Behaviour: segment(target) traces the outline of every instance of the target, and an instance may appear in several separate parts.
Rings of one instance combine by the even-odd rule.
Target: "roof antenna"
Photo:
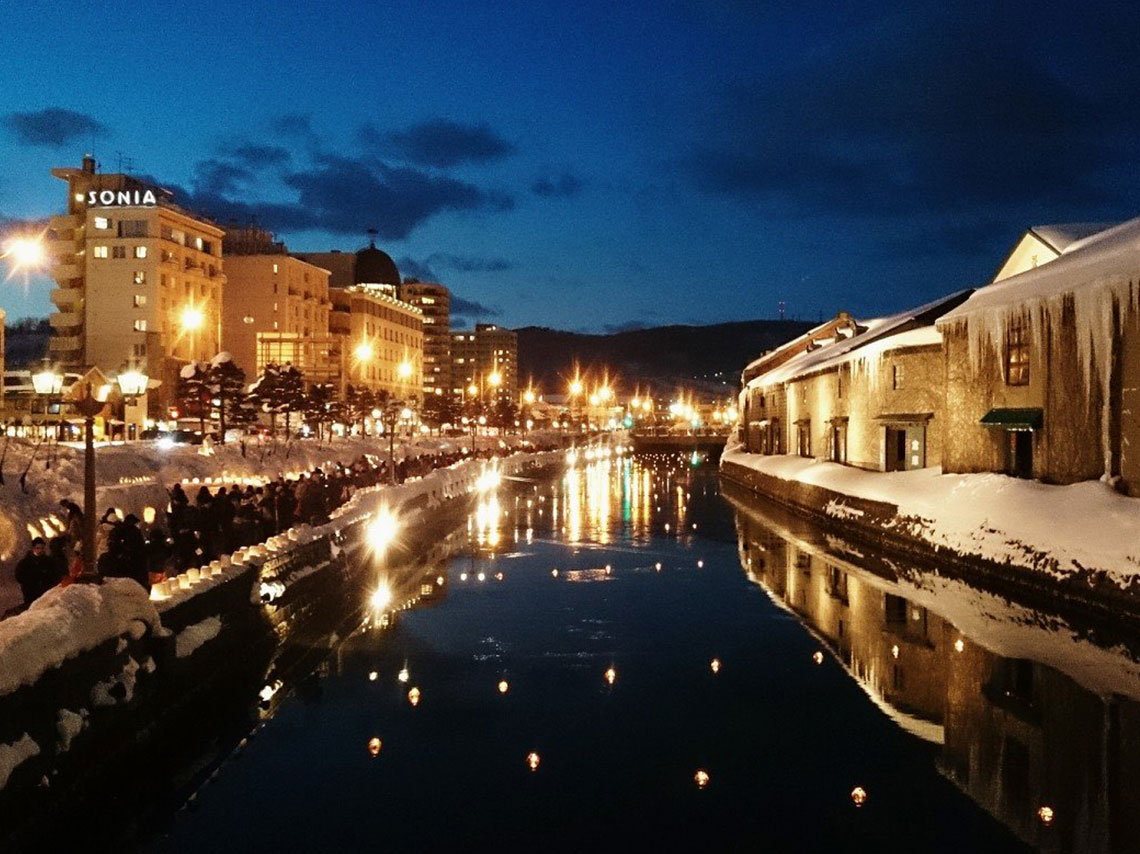
[[[375,248],[375,239],[378,233],[377,229],[373,228],[369,228],[367,232],[369,236],[369,244],[370,248]]]

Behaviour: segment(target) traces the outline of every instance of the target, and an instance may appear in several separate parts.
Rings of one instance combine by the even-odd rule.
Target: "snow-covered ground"
[[[1125,584],[1140,576],[1140,500],[1123,496],[1097,480],[1059,487],[993,473],[971,474],[942,474],[940,467],[903,472],[873,472],[792,455],[767,456],[744,453],[738,446],[726,449],[721,461],[734,463],[777,478],[817,486],[858,498],[894,504],[900,513],[895,530],[960,553],[1049,572],[1061,576],[1081,570],[1103,570]],[[826,507],[828,514],[840,520],[860,511],[836,499]],[[1049,566],[1040,565],[1042,552],[1050,557]]]
[[[151,506],[162,512],[167,502],[166,489],[178,480],[260,477],[273,478],[336,462],[348,463],[367,453],[386,460],[389,448],[385,439],[352,437],[319,442],[314,439],[271,443],[249,442],[243,458],[239,444],[215,445],[208,456],[197,446],[180,445],[163,449],[155,441],[98,446],[96,451],[97,505],[100,514],[111,506],[142,517],[144,508]],[[2,467],[4,484],[0,486],[0,614],[21,600],[13,576],[14,566],[29,547],[32,528],[41,534],[46,520],[52,533],[52,514],[60,518],[59,500],[68,498],[83,506],[83,448],[63,444],[49,454],[46,443],[37,450],[32,444],[12,439]],[[471,445],[467,436],[458,438],[418,437],[408,443],[396,443],[396,457],[453,450]],[[478,447],[512,448],[525,440],[544,443],[554,436],[538,433],[527,436],[477,437]],[[19,477],[27,469],[26,493],[20,488]]]

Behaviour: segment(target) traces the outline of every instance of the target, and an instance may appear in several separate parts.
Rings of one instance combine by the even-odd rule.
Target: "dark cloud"
[[[406,256],[399,260],[398,267],[406,273],[423,281],[438,281],[439,277],[435,270],[446,269],[461,272],[498,272],[513,269],[516,265],[507,259],[496,257],[485,257],[462,255],[447,253],[433,253],[425,259],[419,260]]]
[[[240,165],[214,159],[199,162],[190,191],[182,191],[185,204],[223,221],[254,222],[277,231],[318,229],[334,233],[358,235],[368,228],[376,228],[380,237],[388,240],[403,239],[425,220],[443,212],[505,211],[513,206],[513,199],[460,180],[408,167],[393,167],[380,161],[318,154],[309,166],[287,172],[281,180],[296,199],[286,202],[245,201],[238,187],[253,177],[252,171]]]
[[[271,127],[274,132],[280,135],[293,137],[307,140],[315,136],[310,117],[303,114],[285,114],[271,121]]]
[[[1132,167],[1140,154],[1140,114],[1119,107],[1140,82],[1127,40],[1111,32],[1124,23],[1090,15],[1069,24],[1040,16],[1024,1],[983,7],[955,6],[918,24],[909,16],[894,17],[845,49],[818,56],[808,70],[732,92],[681,165],[699,186],[712,193],[814,213],[953,215],[997,208],[1087,214],[1134,202],[1140,184]],[[1093,66],[1075,71],[1048,60],[1050,39],[1070,37],[1095,43]],[[1030,34],[1015,22],[1026,13],[1043,25]],[[1137,13],[1119,7],[1123,15],[1136,20]]]
[[[514,146],[486,125],[468,125],[440,118],[414,125],[404,130],[382,131],[368,123],[358,129],[357,138],[360,143],[385,155],[423,166],[448,168],[467,163],[482,163],[500,159],[515,152]]]
[[[498,272],[513,269],[516,265],[507,259],[496,257],[489,258],[445,253],[435,253],[427,258],[427,263],[434,266],[443,267],[462,272]]]
[[[63,108],[54,107],[32,112],[17,112],[9,114],[4,118],[5,124],[20,142],[30,145],[61,147],[79,138],[91,136],[104,136],[109,132],[107,127],[92,117],[86,114]]]
[[[192,181],[195,193],[211,196],[233,193],[240,190],[241,186],[253,178],[253,173],[244,167],[216,159],[207,159],[197,163]]]
[[[282,146],[251,143],[243,143],[230,148],[225,152],[230,158],[239,162],[251,169],[259,169],[287,165],[291,160],[291,153]]]
[[[285,184],[297,191],[299,205],[314,216],[325,230],[342,233],[359,233],[363,228],[374,227],[383,239],[402,239],[424,220],[444,211],[504,210],[514,204],[510,199],[484,191],[473,184],[407,167],[395,167],[382,163],[337,156],[324,156],[315,168],[288,174]]]
[[[432,268],[425,262],[414,259],[409,256],[405,256],[398,259],[397,264],[398,268],[406,278],[409,277],[417,279],[422,282],[437,282],[439,278]]]
[[[495,317],[502,314],[502,310],[497,307],[490,306],[474,301],[452,295],[450,306],[451,314],[472,317],[484,316]]]
[[[534,194],[542,197],[565,198],[572,197],[578,194],[582,188],[583,184],[582,180],[569,171],[565,171],[555,178],[547,177],[541,177],[532,184],[531,189]]]

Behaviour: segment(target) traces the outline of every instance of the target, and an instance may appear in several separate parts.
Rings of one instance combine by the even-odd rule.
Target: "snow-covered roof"
[[[1060,254],[1066,252],[1071,245],[1090,236],[1114,227],[1115,223],[1069,223],[1067,224],[1039,225],[1031,227],[1029,231]]]
[[[1140,277],[1140,217],[1092,234],[1073,243],[1056,259],[1044,265],[978,289],[961,305],[942,316],[938,321],[940,325],[995,308],[1006,308],[1015,304],[1029,304],[1089,286],[1123,284]]]
[[[748,383],[748,387],[764,387],[793,379],[871,354],[877,355],[890,350],[941,343],[941,333],[931,325],[938,315],[966,299],[971,292],[966,289],[918,307],[885,317],[858,322],[865,329],[850,337],[837,337],[827,344],[795,356],[780,366],[757,377]]]
[[[764,353],[745,366],[742,373],[743,377],[748,377],[760,369],[763,364],[778,361],[781,356],[790,351],[804,346],[813,339],[820,337],[821,332],[842,318],[838,316],[828,320],[775,348]]]

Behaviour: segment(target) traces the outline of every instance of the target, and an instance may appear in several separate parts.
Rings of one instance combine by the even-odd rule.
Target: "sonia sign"
[[[157,201],[154,191],[149,189],[143,190],[104,190],[98,191],[92,190],[88,192],[86,201],[87,205],[112,206],[127,206],[156,205]]]

